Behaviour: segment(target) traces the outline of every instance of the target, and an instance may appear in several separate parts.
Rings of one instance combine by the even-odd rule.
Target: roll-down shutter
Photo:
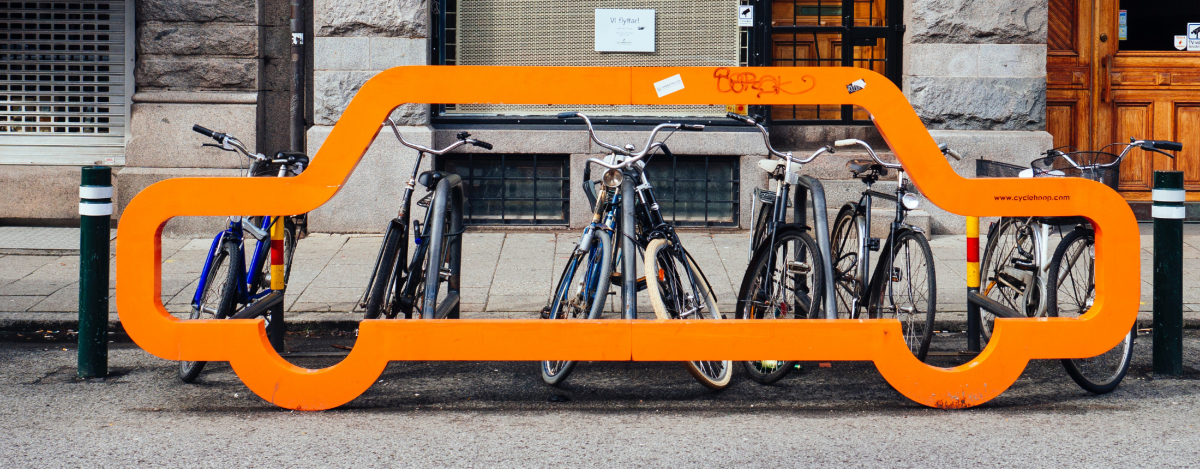
[[[128,14],[125,0],[69,3],[23,2],[0,2],[0,163],[49,164],[89,164],[114,158],[110,163],[122,164],[128,118],[127,93],[126,19]]]

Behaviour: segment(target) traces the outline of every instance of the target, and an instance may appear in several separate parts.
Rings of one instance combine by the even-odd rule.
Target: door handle
[[[1102,93],[1102,102],[1107,103],[1111,101],[1111,90],[1112,74],[1111,69],[1113,60],[1113,56],[1111,54],[1102,58],[1102,66],[1104,77],[1103,81],[1104,85]]]

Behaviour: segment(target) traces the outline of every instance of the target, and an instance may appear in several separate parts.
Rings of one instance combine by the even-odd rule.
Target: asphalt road
[[[75,379],[75,348],[71,342],[35,340],[9,335],[0,348],[0,467],[651,467],[1196,467],[1200,461],[1200,372],[1191,366],[1183,379],[1155,379],[1150,373],[1150,339],[1142,334],[1130,375],[1112,395],[1090,396],[1073,383],[1057,361],[1033,362],[1020,380],[999,398],[975,409],[947,411],[919,407],[890,388],[869,362],[834,362],[827,368],[811,362],[775,386],[762,386],[739,377],[721,394],[705,390],[677,363],[582,363],[562,389],[542,385],[535,363],[516,362],[434,362],[392,363],[374,387],[350,404],[334,410],[308,413],[279,410],[249,392],[225,364],[210,364],[198,382],[189,386],[176,380],[176,364],[150,356],[127,342],[112,343],[109,379],[84,381]],[[327,335],[291,340],[294,350],[334,352],[354,339]],[[1200,331],[1186,331],[1187,364],[1200,365]],[[331,363],[337,358],[293,359],[309,368]],[[958,359],[939,358],[944,365]]]

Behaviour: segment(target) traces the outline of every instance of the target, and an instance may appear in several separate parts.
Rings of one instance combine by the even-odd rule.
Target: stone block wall
[[[906,0],[904,19],[907,30],[904,39],[903,89],[909,100],[936,140],[958,149],[965,156],[964,161],[951,163],[962,176],[975,177],[975,159],[981,158],[1025,165],[1052,146],[1052,138],[1046,131],[1046,72],[1048,0]],[[962,233],[962,218],[931,206],[933,231],[940,233]]]
[[[426,0],[393,0],[386,2],[365,2],[350,0],[314,0],[313,19],[313,127],[308,130],[308,153],[314,154],[362,85],[379,72],[395,66],[428,64],[429,6]],[[309,224],[312,231],[355,232],[380,232],[399,209],[400,188],[410,173],[416,152],[400,146],[389,130],[378,138],[346,185],[331,201],[310,214]],[[428,126],[428,106],[423,104],[407,104],[398,108],[392,115],[408,140],[425,145],[431,144],[431,132]]]
[[[130,135],[126,148],[126,166],[119,172],[118,184],[122,199],[117,201],[119,210],[128,204],[130,198],[151,183],[172,177],[195,176],[236,176],[249,162],[242,156],[199,146],[208,140],[191,130],[193,123],[236,136],[252,150],[269,155],[288,147],[288,107],[292,68],[290,58],[290,0],[136,0],[136,65],[133,71],[136,85],[130,117]],[[173,220],[164,232],[186,236],[220,229],[221,219],[192,218]]]

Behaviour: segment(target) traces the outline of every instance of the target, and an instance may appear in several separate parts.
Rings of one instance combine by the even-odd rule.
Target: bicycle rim
[[[892,245],[893,256],[890,271],[879,271],[884,277],[879,284],[881,286],[876,302],[876,313],[871,317],[888,317],[898,319],[901,325],[905,342],[911,353],[923,362],[927,356],[933,332],[936,303],[936,279],[931,249],[923,235],[912,231],[902,231]]]
[[[1037,290],[1037,277],[1032,271],[1022,270],[1015,267],[1014,260],[1036,264],[1036,255],[1037,249],[1033,233],[1024,219],[1005,218],[1000,220],[995,231],[987,241],[987,245],[980,267],[981,271],[980,293],[1016,311],[1027,311],[1028,301],[1026,294],[1032,290]],[[985,309],[980,308],[982,338],[986,341],[990,339],[996,317]]]
[[[739,296],[739,307],[736,317],[740,319],[802,319],[818,317],[820,310],[823,279],[820,254],[812,237],[799,230],[786,228],[777,232],[773,246],[761,246],[751,262]],[[777,360],[743,361],[743,366],[749,378],[762,384],[770,384],[785,377],[795,365],[795,361]]]
[[[1049,278],[1055,279],[1049,313],[1058,317],[1078,317],[1088,312],[1095,301],[1094,268],[1094,234],[1089,230],[1077,230],[1068,235],[1056,250],[1049,272]],[[1075,382],[1089,392],[1100,394],[1110,392],[1117,387],[1127,372],[1131,360],[1136,331],[1136,324],[1122,341],[1111,349],[1099,355],[1085,358],[1062,360],[1064,367]]]
[[[656,315],[661,319],[723,319],[718,309],[714,298],[706,283],[701,278],[700,271],[684,253],[681,247],[675,247],[665,239],[654,239],[648,245],[645,252],[645,265],[648,293]],[[684,363],[688,372],[703,385],[714,390],[721,390],[728,386],[731,379],[731,360],[718,361],[692,361]]]
[[[831,244],[833,273],[838,317],[852,319],[858,317],[858,307],[856,301],[862,293],[864,287],[860,263],[860,252],[865,234],[861,217],[856,216],[856,209],[849,205],[841,210],[835,224]]]
[[[596,301],[605,301],[596,294],[608,283],[608,278],[601,278],[604,262],[600,247],[598,246],[587,252],[578,251],[573,253],[565,268],[551,300],[548,313],[548,320],[567,319],[589,319]],[[568,377],[576,365],[576,361],[542,361],[541,366],[542,378],[547,384],[558,385]]]

